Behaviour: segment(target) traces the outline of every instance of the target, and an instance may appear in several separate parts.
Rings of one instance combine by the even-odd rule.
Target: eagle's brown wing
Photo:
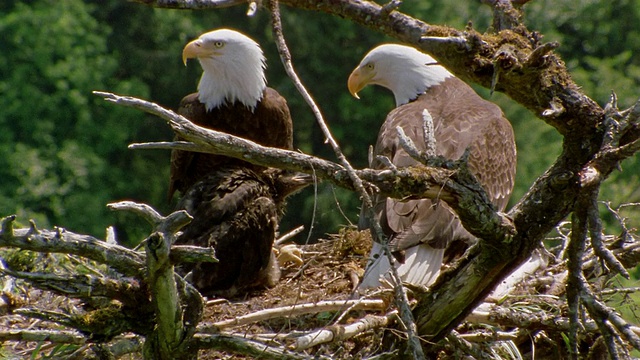
[[[219,262],[213,263],[183,264],[179,270],[183,275],[191,271],[191,282],[205,295],[218,294],[230,297],[240,290],[259,285],[268,285],[273,279],[268,279],[272,256],[272,247],[278,222],[279,207],[274,198],[273,180],[262,178],[267,175],[242,167],[222,169],[203,178],[186,191],[178,206],[193,216],[193,221],[185,227],[175,244],[183,244],[214,248]]]
[[[457,159],[470,147],[469,168],[481,183],[498,209],[503,210],[506,205],[514,183],[516,158],[514,137],[511,125],[496,105],[482,99],[470,88],[457,78],[449,78],[443,84],[434,87],[414,101],[399,107],[390,112],[380,131],[374,154],[388,157],[397,168],[411,166],[419,164],[403,150],[399,143],[396,129],[399,125],[421,151],[426,149],[423,131],[423,110],[427,109],[433,119],[436,142],[436,154],[451,159]],[[403,201],[377,196],[374,199],[374,211],[389,239],[389,246],[399,260],[404,261],[407,256],[412,256],[411,261],[420,261],[421,265],[412,263],[406,264],[407,271],[429,264],[431,275],[417,274],[417,283],[434,281],[440,266],[445,248],[454,241],[469,242],[474,240],[473,236],[464,229],[457,216],[446,203],[426,199]],[[428,246],[422,260],[414,248],[421,244]],[[371,167],[384,168],[383,163],[374,158]]]
[[[274,89],[266,88],[261,99],[253,110],[239,103],[222,105],[209,111],[205,107],[198,99],[198,93],[190,94],[182,99],[178,112],[195,124],[203,127],[224,132],[253,141],[261,145],[286,149],[293,149],[293,128],[292,121],[286,100]],[[176,191],[183,192],[204,176],[223,166],[243,165],[252,169],[258,169],[259,167],[237,159],[216,155],[190,152],[179,150],[172,150],[171,157],[169,199]]]

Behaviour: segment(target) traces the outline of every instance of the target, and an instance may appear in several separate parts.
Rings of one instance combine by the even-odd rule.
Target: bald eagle
[[[198,92],[188,95],[182,99],[178,112],[197,125],[238,136],[265,146],[287,149],[293,149],[293,129],[291,116],[285,99],[274,89],[267,87],[265,75],[266,60],[259,45],[248,37],[236,31],[227,29],[219,29],[204,34],[184,47],[182,55],[184,64],[189,58],[197,58],[204,70],[198,86]],[[254,169],[260,168],[241,160],[222,156],[176,150],[172,152],[169,198],[177,191],[184,192],[198,180],[221,166],[241,164]]]
[[[177,208],[186,210],[195,218],[183,230],[176,243],[215,248],[219,262],[181,267],[182,273],[191,272],[190,278],[196,287],[207,296],[213,294],[229,296],[253,286],[272,285],[277,278],[276,264],[272,260],[272,248],[277,227],[284,208],[284,198],[310,182],[298,176],[279,170],[257,166],[238,159],[216,155],[174,150],[171,157],[170,198],[177,190],[182,196]],[[184,64],[189,58],[197,58],[203,69],[197,92],[183,98],[178,112],[196,124],[251,140],[265,146],[292,150],[292,121],[286,100],[274,90],[266,86],[265,71],[265,58],[259,45],[247,36],[228,28],[207,32],[185,46],[182,55]]]
[[[451,159],[459,159],[466,149],[470,148],[469,168],[485,189],[496,208],[502,212],[506,206],[514,185],[516,162],[516,151],[513,129],[498,106],[481,98],[474,90],[437,63],[433,58],[411,47],[393,44],[384,44],[371,50],[349,76],[348,89],[354,97],[358,98],[357,93],[367,85],[373,84],[388,88],[395,97],[396,107],[388,115],[379,132],[373,155],[386,156],[397,168],[418,165],[399,145],[396,129],[399,125],[421,151],[426,149],[423,131],[423,110],[427,110],[433,119],[436,143],[436,154]],[[425,199],[404,201],[374,195],[373,203],[375,216],[380,222],[392,253],[398,261],[397,270],[403,282],[425,286],[432,284],[438,276],[448,248],[453,248],[453,244],[471,244],[476,240],[462,225],[454,211],[446,203]],[[360,288],[376,287],[381,284],[380,280],[388,274],[390,267],[389,262],[382,252],[381,240],[375,237],[367,269]],[[382,170],[386,166],[377,158],[373,158],[370,167]],[[361,214],[360,225],[362,229],[370,226]]]

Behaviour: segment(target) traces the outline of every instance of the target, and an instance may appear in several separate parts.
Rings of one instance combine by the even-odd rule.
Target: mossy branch
[[[144,256],[140,253],[115,244],[111,244],[91,236],[78,234],[61,229],[56,231],[35,229],[35,225],[28,229],[13,229],[12,224],[16,216],[9,216],[1,220],[3,230],[11,227],[11,231],[5,230],[0,234],[0,247],[10,247],[41,252],[70,254],[84,257],[109,266],[126,276],[142,276],[144,272]]]

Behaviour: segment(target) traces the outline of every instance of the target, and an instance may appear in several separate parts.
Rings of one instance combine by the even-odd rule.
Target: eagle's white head
[[[227,29],[219,29],[204,34],[186,45],[182,55],[184,64],[190,58],[198,58],[204,71],[198,85],[199,99],[206,107],[207,111],[226,103],[233,103],[238,101],[253,110],[261,99],[266,86],[265,69],[266,65],[263,53],[259,45],[248,37],[236,31]]]
[[[348,89],[354,97],[358,98],[357,92],[370,84],[380,85],[389,89],[393,92],[396,102],[396,107],[415,99],[429,88],[442,82],[447,78],[454,75],[441,66],[430,56],[423,53],[412,47],[394,44],[383,44],[370,51],[351,74],[348,80]]]

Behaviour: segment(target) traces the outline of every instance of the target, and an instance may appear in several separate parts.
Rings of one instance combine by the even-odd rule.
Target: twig
[[[609,321],[625,338],[631,345],[640,350],[640,336],[634,331],[634,327],[630,325],[619,315],[605,304],[597,299],[595,295],[589,288],[585,281],[581,283],[580,296],[583,302],[592,315],[594,319],[598,318]]]
[[[394,289],[396,293],[395,299],[400,311],[401,317],[407,326],[407,331],[409,347],[415,359],[421,359],[425,358],[417,333],[416,327],[405,290],[402,285],[395,266],[395,260],[388,247],[388,243],[380,225],[375,218],[371,198],[364,187],[362,180],[357,174],[342,152],[326,124],[318,107],[298,77],[293,67],[291,56],[282,33],[282,26],[280,16],[278,0],[269,0],[268,4],[272,15],[272,27],[279,53],[286,71],[300,93],[311,108],[316,118],[317,122],[340,162],[345,168],[357,192],[361,197],[367,209],[369,221],[378,237],[382,243],[384,251],[390,263],[391,277],[395,282]]]
[[[402,0],[390,0],[390,1],[381,7],[379,14],[382,18],[383,17],[389,16],[390,13],[395,10],[402,4]]]
[[[640,292],[640,287],[631,287],[629,288],[622,288],[604,289],[600,291],[600,295],[606,295],[623,294],[627,294],[636,292]]]
[[[569,319],[546,311],[541,310],[537,312],[524,312],[520,310],[503,306],[493,305],[489,311],[482,311],[474,310],[465,320],[475,324],[485,324],[504,327],[516,327],[520,329],[539,330],[544,330],[562,332],[567,332],[570,328],[570,323]],[[585,332],[592,334],[596,334],[599,330],[598,325],[592,320],[582,322],[582,327]],[[629,330],[635,334],[640,336],[640,327],[630,325]]]
[[[252,340],[248,340],[238,336],[233,336],[221,334],[195,334],[193,338],[193,344],[195,348],[202,349],[215,349],[246,355],[254,358],[280,360],[306,360],[319,359],[328,360],[326,356],[316,355],[309,356],[289,351],[283,348],[263,344]]]
[[[10,234],[3,232],[0,236],[0,246],[12,247],[46,253],[61,253],[81,256],[103,264],[107,264],[122,274],[129,276],[144,276],[143,256],[139,253],[116,244],[111,244],[87,235],[82,235],[67,231],[61,236],[59,231],[44,230],[40,231],[36,230],[34,224],[28,229],[12,229]]]
[[[187,245],[171,245],[170,257],[171,263],[175,264],[186,263],[209,262],[214,263],[219,261],[215,256],[215,249],[212,247],[203,247]]]
[[[422,114],[423,118],[423,134],[425,142],[425,148],[424,155],[428,158],[432,158],[436,156],[436,149],[437,143],[436,143],[434,126],[432,117],[428,110],[424,109]]]
[[[584,190],[579,196],[574,206],[574,210],[572,216],[572,230],[568,247],[567,256],[568,277],[566,286],[569,320],[570,320],[569,333],[569,354],[573,360],[579,357],[577,338],[578,328],[580,324],[579,315],[580,296],[579,292],[582,282],[582,267],[583,257],[586,245],[588,226],[588,210],[594,200],[594,192],[597,197],[597,187]]]
[[[76,298],[88,299],[93,296],[103,296],[109,298],[116,299],[130,306],[142,305],[146,303],[146,293],[140,286],[139,281],[130,281],[126,279],[115,280],[104,277],[99,277],[88,275],[83,275],[65,276],[53,274],[21,272],[4,269],[2,273],[30,282],[35,287],[44,290],[48,290],[60,294]]]
[[[174,234],[186,225],[190,223],[193,218],[185,211],[183,210],[176,211],[164,217],[147,204],[137,203],[130,201],[123,201],[121,202],[108,204],[107,207],[112,210],[125,211],[132,212],[146,220],[150,224],[158,231],[167,234]]]
[[[275,245],[280,245],[288,241],[292,238],[304,231],[304,225],[302,225],[298,227],[281,236],[280,238],[275,241]]]
[[[36,308],[22,308],[14,310],[14,314],[16,314],[28,318],[41,320],[58,324],[70,327],[74,327],[77,323],[73,316],[62,312],[56,311],[47,310]]]
[[[627,279],[629,279],[630,275],[621,263],[605,245],[604,243],[603,230],[602,224],[596,202],[587,211],[589,230],[591,237],[592,246],[596,255],[600,258],[604,260],[608,267],[612,268],[616,272],[620,274]]]
[[[85,336],[77,332],[72,331],[54,330],[56,331],[44,330],[9,330],[7,331],[0,331],[0,342],[9,341],[34,341],[41,342],[43,341],[55,343],[80,345],[85,344],[87,340]]]
[[[412,139],[407,136],[404,131],[402,127],[398,126],[396,130],[398,134],[398,139],[401,146],[403,150],[409,154],[409,156],[420,163],[424,164],[426,161],[424,154],[418,150]]]
[[[534,49],[525,61],[525,66],[535,67],[539,67],[543,65],[548,54],[559,46],[559,42],[549,42],[551,43],[546,43]]]
[[[376,160],[380,162],[384,167],[389,169],[394,172],[398,170],[398,168],[393,164],[389,158],[389,157],[382,155],[376,155]]]
[[[452,345],[461,350],[465,353],[471,356],[475,359],[483,359],[487,358],[487,354],[482,351],[478,345],[470,343],[469,341],[461,337],[460,336],[457,331],[453,330],[445,337]]]
[[[300,304],[276,308],[267,309],[231,319],[218,322],[208,325],[199,327],[198,331],[205,333],[215,333],[223,329],[230,327],[240,326],[280,317],[286,317],[307,314],[342,310],[352,307],[352,310],[383,310],[386,304],[381,300],[338,300],[336,301],[323,301],[316,303]]]
[[[369,330],[385,326],[398,317],[397,311],[392,311],[384,316],[380,316],[368,314],[363,318],[355,322],[348,325],[335,325],[319,330],[313,332],[295,339],[293,343],[287,346],[289,349],[298,351],[307,349],[311,347],[325,343],[342,341],[350,338]]]
[[[604,203],[607,208],[613,215],[616,219],[619,225],[621,226],[622,230],[621,238],[622,242],[629,242],[633,240],[630,230],[627,226],[626,221],[627,219],[621,216],[620,213],[623,207],[640,206],[640,203],[632,203],[620,204],[615,210],[611,205],[611,201],[604,201]]]
[[[518,339],[518,334],[514,332],[497,331],[493,331],[489,332],[485,330],[479,330],[471,333],[461,334],[457,334],[460,338],[470,342],[476,342],[499,341],[514,341]]]

